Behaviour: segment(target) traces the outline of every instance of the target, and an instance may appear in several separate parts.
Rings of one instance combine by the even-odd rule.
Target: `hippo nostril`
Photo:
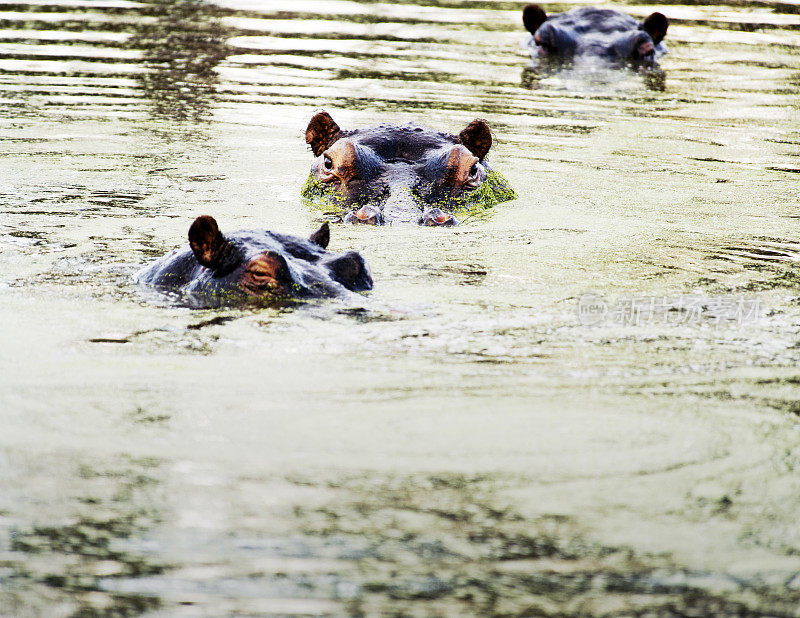
[[[343,222],[348,223],[379,225],[383,224],[383,218],[380,211],[370,206],[364,206],[355,211],[352,211],[344,217]]]
[[[456,218],[451,214],[445,212],[438,208],[434,208],[424,212],[422,217],[418,222],[427,226],[449,226],[456,225],[458,222]]]

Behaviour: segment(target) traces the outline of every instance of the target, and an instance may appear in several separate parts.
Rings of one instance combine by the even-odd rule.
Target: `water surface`
[[[355,1],[221,0],[217,2],[21,1],[0,3],[0,598],[2,616],[533,615],[800,615],[800,407],[799,190],[800,5],[784,1],[657,5],[672,20],[661,80],[586,66],[542,76],[530,70],[522,42],[521,3],[459,0]],[[491,160],[521,196],[453,229],[332,226],[332,250],[358,249],[371,263],[377,288],[362,300],[277,308],[185,309],[137,288],[130,275],[149,260],[182,243],[193,217],[212,213],[224,229],[263,227],[303,235],[317,228],[325,215],[298,199],[312,159],[301,136],[317,109],[327,109],[343,127],[413,121],[456,133],[477,116],[486,119],[496,134]],[[654,6],[617,3],[616,7],[643,18]],[[549,13],[572,6],[548,3]]]

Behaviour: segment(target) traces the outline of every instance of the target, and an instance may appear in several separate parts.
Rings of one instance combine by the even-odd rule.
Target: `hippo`
[[[343,222],[380,225],[387,223],[416,223],[428,226],[451,226],[458,223],[456,212],[475,212],[516,197],[506,180],[489,165],[486,156],[492,145],[492,132],[483,120],[473,120],[457,136],[413,124],[381,124],[366,128],[347,130],[341,129],[328,112],[322,111],[312,117],[304,135],[315,157],[309,177],[302,191],[303,197],[318,205],[337,208],[340,213],[346,212]]]
[[[669,22],[663,14],[655,11],[642,22],[627,14],[614,10],[589,7],[576,8],[563,13],[549,16],[537,4],[528,4],[523,11],[523,24],[531,34],[526,43],[533,60],[569,61],[576,58],[598,58],[617,66],[655,67],[657,58],[667,53],[663,42]]]
[[[207,307],[227,305],[250,299],[273,300],[296,298],[339,297],[373,288],[373,282],[368,264],[359,253],[352,251],[337,254],[326,250],[331,235],[327,221],[307,239],[264,230],[239,231],[223,235],[213,217],[205,215],[195,219],[188,231],[189,247],[174,250],[153,262],[135,275],[138,281],[162,290],[178,292],[188,298],[190,306]]]

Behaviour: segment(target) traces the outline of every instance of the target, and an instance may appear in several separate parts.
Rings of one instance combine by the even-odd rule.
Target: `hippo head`
[[[523,9],[523,25],[532,34],[531,47],[532,55],[539,58],[559,61],[570,60],[578,56],[599,58],[616,64],[643,66],[653,65],[657,56],[667,52],[661,44],[668,30],[668,19],[659,12],[652,13],[641,23],[628,15],[615,10],[587,7],[577,8],[561,14],[549,16],[537,4],[530,4]]]
[[[454,213],[472,211],[517,197],[503,177],[492,169],[485,158],[492,145],[492,132],[483,120],[474,120],[456,136],[411,124],[397,125],[384,124],[362,129],[342,130],[329,114],[323,111],[313,116],[306,130],[306,139],[315,157],[309,178],[303,190],[303,197],[322,205],[337,207],[346,213],[345,222],[375,224],[408,222],[429,225],[453,225],[458,223]]]
[[[163,289],[175,291],[185,295],[193,306],[218,306],[254,298],[267,300],[343,296],[353,292],[372,289],[372,280],[369,268],[362,256],[354,251],[337,254],[326,250],[330,236],[328,224],[324,224],[307,239],[263,230],[234,232],[223,236],[213,216],[200,216],[189,227],[189,248],[173,251],[142,270],[137,276],[138,281]]]

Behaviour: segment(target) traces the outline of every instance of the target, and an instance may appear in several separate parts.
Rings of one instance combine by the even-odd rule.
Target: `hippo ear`
[[[225,239],[218,227],[217,223],[213,217],[206,215],[197,218],[190,227],[188,235],[191,248],[198,262],[205,267],[214,269],[219,265],[219,261],[225,244]]]
[[[491,131],[486,123],[481,120],[473,120],[459,135],[459,139],[460,143],[467,147],[472,154],[482,160],[491,148],[492,142],[492,136]]]
[[[309,123],[305,133],[306,142],[311,145],[311,148],[315,156],[318,156],[335,141],[335,137],[340,132],[340,127],[327,112],[323,111],[318,113],[313,116]]]
[[[547,16],[544,10],[536,4],[528,4],[523,10],[523,23],[525,27],[531,34],[535,34],[539,27],[547,20]]]
[[[309,238],[310,241],[318,245],[324,249],[328,246],[330,238],[330,234],[329,225],[326,220],[319,229],[312,234]]]
[[[661,12],[654,12],[646,18],[642,24],[642,29],[649,34],[652,39],[654,44],[656,45],[662,41],[666,35],[669,23],[668,19]]]

